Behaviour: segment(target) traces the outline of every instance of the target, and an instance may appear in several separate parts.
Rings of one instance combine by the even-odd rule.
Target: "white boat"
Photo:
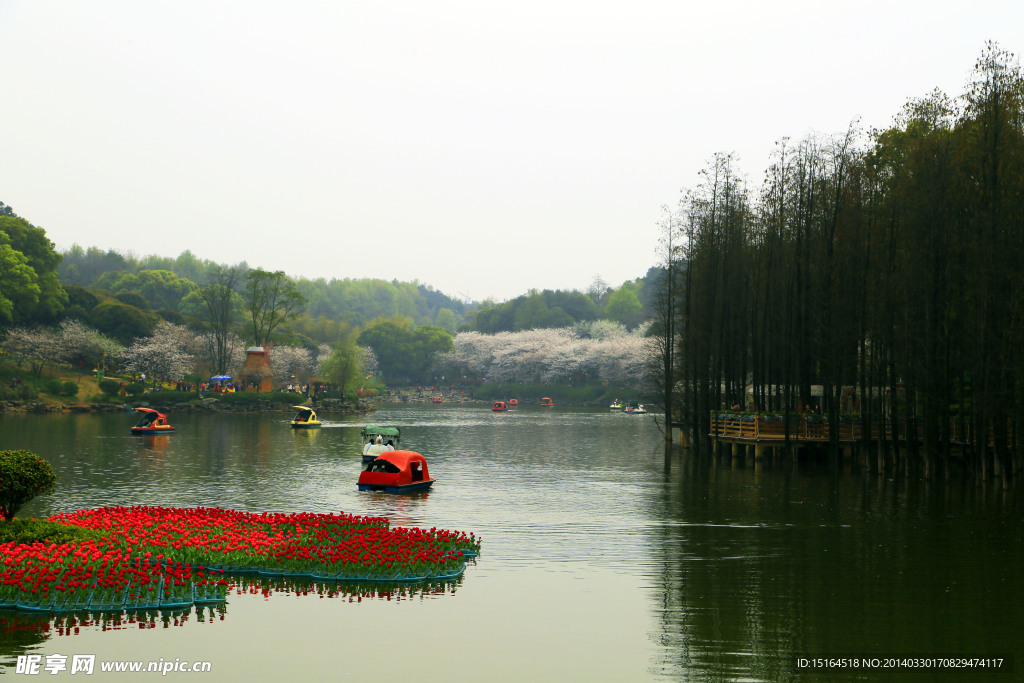
[[[646,414],[646,410],[643,404],[638,404],[634,405],[630,405],[625,408],[624,412],[628,414]]]
[[[363,446],[362,451],[362,460],[364,464],[371,462],[382,453],[398,449],[400,441],[400,427],[385,427],[373,425],[366,425],[361,432]]]

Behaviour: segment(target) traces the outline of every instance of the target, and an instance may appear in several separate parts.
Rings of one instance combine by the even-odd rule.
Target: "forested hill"
[[[58,271],[61,283],[68,287],[79,287],[106,294],[145,309],[171,311],[187,316],[191,312],[188,294],[212,281],[223,264],[198,258],[187,250],[175,258],[153,255],[138,257],[91,247],[86,249],[76,245],[64,253]],[[471,306],[420,283],[363,279],[313,279],[298,278],[293,281],[305,300],[304,314],[314,320],[320,318],[361,327],[374,318],[398,316],[410,318],[416,324],[437,324],[454,333]],[[232,266],[243,272],[249,270],[248,264],[242,262]]]
[[[248,274],[271,274],[242,262],[229,266],[200,258],[187,250],[176,257],[126,255],[116,251],[75,245],[59,254],[42,230],[0,202],[0,275],[4,276],[4,291],[0,292],[0,329],[14,325],[52,325],[68,317],[84,321],[115,338],[127,340],[148,334],[159,320],[203,326],[208,313],[202,292],[229,272],[234,272],[236,319],[244,320],[242,288]],[[491,334],[548,328],[564,328],[605,318],[633,330],[653,317],[653,298],[663,282],[664,271],[654,267],[644,276],[612,288],[597,277],[587,292],[533,289],[509,301],[462,302],[421,283],[364,279],[293,279],[280,272],[273,274],[299,304],[287,315],[287,324],[277,329],[274,341],[311,346],[358,334],[376,321],[391,320],[408,329],[433,324],[453,335],[463,330]]]
[[[460,329],[488,333],[568,326],[598,319],[611,319],[632,328],[651,317],[651,300],[660,271],[653,267],[645,277],[624,283],[616,288],[608,287],[598,278],[586,293],[575,291],[534,290],[506,302],[467,302],[454,299],[422,283],[361,279],[294,279],[296,287],[305,299],[305,307],[290,325],[298,333],[317,339],[316,327],[328,321],[350,327],[364,327],[374,319],[397,317],[411,319],[415,325],[435,324],[453,334]],[[93,293],[114,297],[124,303],[174,319],[174,313],[186,317],[194,315],[195,297],[188,296],[214,279],[222,264],[198,258],[187,250],[175,258],[152,255],[141,257],[75,245],[64,253],[57,270],[61,282],[68,290],[72,307],[78,305],[88,310],[92,301],[85,295]],[[241,262],[233,267],[248,271],[248,264]]]

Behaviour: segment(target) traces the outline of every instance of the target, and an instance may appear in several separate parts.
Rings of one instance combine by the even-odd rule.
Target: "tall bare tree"
[[[219,266],[215,270],[208,285],[197,291],[205,306],[207,315],[205,321],[211,333],[209,355],[214,365],[213,370],[214,374],[224,374],[230,369],[229,364],[234,350],[233,329],[237,322],[242,299],[236,290],[240,281],[240,272],[237,268]]]

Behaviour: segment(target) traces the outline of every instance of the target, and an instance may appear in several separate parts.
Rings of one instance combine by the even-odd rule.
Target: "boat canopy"
[[[387,437],[392,438],[396,441],[400,439],[400,428],[396,427],[385,427],[373,425],[367,425],[361,430],[361,435],[364,441],[371,436],[375,436],[379,435],[383,437]]]
[[[314,412],[312,408],[308,406],[299,405],[291,406],[301,413],[305,414]]]
[[[426,461],[423,455],[412,451],[397,450],[385,452],[376,457],[360,475],[359,484],[400,486],[430,479]]]
[[[133,410],[142,413],[139,420],[134,427],[145,427],[150,425],[159,424],[166,425],[166,415],[154,409],[142,407],[138,407]]]

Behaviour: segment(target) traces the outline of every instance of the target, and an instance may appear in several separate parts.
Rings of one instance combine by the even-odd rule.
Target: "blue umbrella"
[[[230,376],[222,375],[215,375],[210,378],[211,381],[229,381],[232,379]]]

